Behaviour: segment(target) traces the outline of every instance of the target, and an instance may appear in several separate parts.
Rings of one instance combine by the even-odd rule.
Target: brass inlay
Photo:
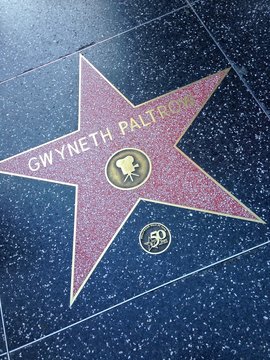
[[[124,190],[131,190],[137,188],[145,183],[149,177],[151,173],[151,163],[149,157],[142,151],[138,149],[130,148],[125,148],[118,151],[111,156],[108,161],[105,168],[105,174],[108,181],[111,185],[119,189]]]
[[[145,201],[172,206],[189,210],[200,211],[200,212],[213,214],[218,216],[222,216],[263,224],[267,223],[246,206],[231,193],[220,184],[203,169],[199,166],[177,147],[178,143],[195,120],[201,110],[219,86],[224,78],[231,69],[230,68],[217,72],[217,74],[223,73],[224,74],[213,90],[209,95],[193,118],[190,124],[178,139],[174,147],[179,152],[191,162],[222,189],[233,199],[247,210],[255,219],[238,216],[194,207],[183,204],[182,205],[153,200],[154,199],[143,198],[139,197],[130,211],[122,222],[114,235],[103,251],[96,263],[74,295],[74,287],[75,264],[76,242],[76,230],[78,206],[78,195],[79,189],[77,184],[69,183],[33,176],[23,175],[5,171],[1,171],[1,173],[14,176],[61,184],[75,187],[76,192],[75,205],[73,247],[72,260],[71,277],[70,300],[70,307],[74,303],[80,292],[96,268],[98,264],[113,241],[119,233],[121,229],[132,213],[140,201]],[[161,99],[180,90],[176,89],[149,100],[141,104],[135,105],[128,99],[95,67],[81,54],[79,56],[79,82],[78,86],[79,90],[78,111],[78,129],[68,134],[29,149],[0,161],[3,162],[22,155],[42,147],[45,145],[52,144],[55,142],[80,132],[81,125],[81,95],[82,61],[84,61],[102,77],[133,109],[137,109],[158,99]],[[181,87],[182,90],[201,81],[201,79],[189,84]],[[211,74],[203,79],[210,78]]]
[[[160,223],[151,223],[147,225],[141,230],[139,237],[139,241],[142,248],[142,249],[148,253],[155,255],[160,254],[166,251],[170,245],[171,243],[171,234],[168,228],[164,225]]]

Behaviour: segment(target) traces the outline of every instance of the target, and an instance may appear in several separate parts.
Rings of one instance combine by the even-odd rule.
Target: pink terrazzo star
[[[80,81],[79,130],[60,138],[2,161],[0,165],[0,172],[62,183],[76,186],[76,202],[71,290],[71,304],[72,304],[116,235],[141,198],[142,199],[227,216],[235,217],[252,221],[263,222],[258,217],[223,188],[182,152],[177,149],[175,145],[194,120],[201,109],[227,74],[227,69],[140,105],[135,106],[128,100],[93,67],[84,57],[80,56]],[[150,177],[142,186],[132,190],[122,190],[114,187],[106,180],[105,167],[110,156],[122,148],[136,148],[146,153],[151,160],[152,170]],[[149,222],[156,221],[149,218]]]

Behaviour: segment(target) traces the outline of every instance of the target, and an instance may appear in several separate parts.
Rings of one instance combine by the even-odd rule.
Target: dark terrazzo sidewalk
[[[270,245],[233,260],[180,282],[165,287],[96,317],[18,351],[11,354],[11,359],[76,359],[138,359],[231,359],[259,360],[270,358],[270,351],[269,332],[261,330],[269,328],[269,322],[270,306],[269,302],[270,282],[269,272],[270,260]]]
[[[83,55],[134,104],[141,103],[230,67],[229,73],[177,146],[216,180],[260,217],[266,224],[141,201],[108,250],[90,280],[86,284],[71,308],[69,302],[74,217],[75,191],[73,187],[4,174],[0,174],[0,294],[3,307],[4,324],[0,320],[0,360],[108,359],[191,360],[266,360],[270,358],[270,270],[270,207],[269,58],[269,2],[265,0],[146,1],[97,1],[60,2],[3,0],[2,4],[0,62],[1,119],[0,124],[0,161],[78,129],[79,71],[79,52]],[[155,256],[143,252],[139,245],[138,235],[143,227],[152,222],[164,223],[172,231],[172,244],[165,253]],[[6,331],[9,353],[6,348],[3,325]],[[251,250],[239,257],[234,255]],[[165,283],[179,279],[171,285]],[[107,211],[114,211],[111,204]]]

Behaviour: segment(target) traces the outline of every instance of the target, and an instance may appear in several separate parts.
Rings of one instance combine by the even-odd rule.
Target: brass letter
[[[98,147],[98,143],[96,139],[96,135],[99,133],[97,132],[87,135],[91,138],[92,137],[96,147],[97,145]]]
[[[134,128],[139,128],[140,129],[141,128],[139,124],[136,122],[134,118],[130,118],[130,127],[132,132]]]
[[[121,121],[123,122],[119,122],[119,126],[121,131],[124,136],[125,134],[124,130],[128,127],[128,123],[125,121]]]
[[[106,137],[109,137],[110,140],[112,140],[112,135],[109,129],[107,128],[106,127],[107,132],[105,133],[104,134],[101,130],[100,133],[100,134],[104,143],[106,143]]]
[[[150,115],[151,118],[153,123],[156,123],[156,120],[153,114],[153,113],[155,110],[154,109],[149,109],[151,110],[147,110],[145,113]]]
[[[167,112],[166,106],[160,105],[162,106],[158,106],[157,109],[161,117],[164,119],[164,113],[166,116],[170,116]]]

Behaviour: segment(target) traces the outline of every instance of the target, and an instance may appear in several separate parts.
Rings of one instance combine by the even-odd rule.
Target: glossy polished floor
[[[0,360],[77,360],[116,360],[120,359],[167,360],[236,359],[265,360],[270,358],[270,107],[269,86],[270,42],[269,38],[270,8],[268,0],[229,0],[87,1],[3,0],[1,4],[0,97],[1,101],[0,136],[0,262]]]

